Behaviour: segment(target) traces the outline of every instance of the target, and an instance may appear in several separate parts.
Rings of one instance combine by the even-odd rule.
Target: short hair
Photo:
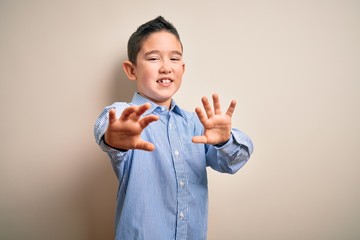
[[[176,29],[173,24],[172,24],[166,20],[161,16],[158,16],[158,17],[145,23],[138,27],[136,31],[131,35],[128,41],[127,49],[128,57],[129,61],[136,65],[136,61],[137,55],[139,52],[142,44],[144,40],[146,40],[151,34],[156,32],[165,31],[171,33],[178,39],[180,43],[182,48],[183,48],[182,44],[180,40],[180,37]]]

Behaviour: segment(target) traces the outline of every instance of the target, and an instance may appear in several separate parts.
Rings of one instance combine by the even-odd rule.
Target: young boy
[[[236,104],[233,100],[224,115],[221,111],[218,95],[213,94],[213,108],[206,97],[201,98],[206,113],[199,108],[195,108],[196,114],[185,111],[178,106],[172,98],[180,87],[185,67],[183,60],[183,47],[178,33],[174,26],[162,17],[158,17],[142,25],[133,33],[128,42],[128,61],[123,62],[123,69],[130,80],[136,81],[137,90],[131,103],[117,102],[106,108],[96,121],[94,130],[97,143],[109,155],[112,165],[119,180],[116,215],[116,239],[128,240],[137,239],[165,240],[176,239],[189,239],[193,240],[206,239],[207,231],[208,195],[206,166],[209,166],[219,172],[234,173],[246,163],[253,150],[252,142],[245,134],[231,127],[231,118]]]

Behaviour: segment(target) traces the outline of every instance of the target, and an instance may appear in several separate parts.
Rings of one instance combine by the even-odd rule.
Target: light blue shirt
[[[169,111],[164,107],[155,104],[136,92],[131,103],[117,102],[110,106],[106,107],[95,123],[94,133],[97,142],[104,151],[109,155],[113,167],[119,181],[115,222],[115,240],[131,240],[135,239],[160,240],[182,239],[197,240],[206,239],[207,233],[208,201],[207,173],[205,168],[209,166],[218,172],[234,173],[242,167],[248,160],[253,150],[253,146],[250,138],[238,130],[232,128],[232,136],[228,142],[220,147],[203,144],[194,144],[191,140],[193,136],[202,135],[203,127],[196,114],[184,111],[173,100]],[[152,114],[160,116],[159,120],[150,124],[142,133],[141,138],[155,144],[155,150],[151,152],[139,150],[120,151],[109,147],[104,142],[102,138],[108,125],[108,110],[115,108],[118,118],[124,109],[132,105],[141,105],[147,102],[151,102],[151,107],[144,115]]]

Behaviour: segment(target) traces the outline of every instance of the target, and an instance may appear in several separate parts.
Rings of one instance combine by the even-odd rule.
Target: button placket
[[[177,209],[177,217],[180,221],[177,221],[176,230],[177,234],[176,239],[186,239],[187,227],[187,204],[188,195],[186,185],[186,172],[185,165],[182,153],[182,144],[181,137],[182,133],[178,131],[176,124],[176,118],[177,116],[170,111],[169,116],[168,128],[169,140],[172,152],[171,154],[173,159],[176,180],[178,184],[177,193],[177,202],[178,200]]]

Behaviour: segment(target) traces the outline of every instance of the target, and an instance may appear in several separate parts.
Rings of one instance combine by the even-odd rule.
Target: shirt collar
[[[161,107],[160,105],[154,103],[145,97],[141,95],[137,92],[135,92],[132,101],[132,103],[139,106],[149,102],[151,105],[150,109],[149,109],[142,115],[148,115],[152,113],[153,113],[156,108]],[[183,112],[181,108],[178,106],[174,100],[172,100],[170,108],[170,111],[172,111],[177,114],[185,118],[186,118],[186,116]]]

